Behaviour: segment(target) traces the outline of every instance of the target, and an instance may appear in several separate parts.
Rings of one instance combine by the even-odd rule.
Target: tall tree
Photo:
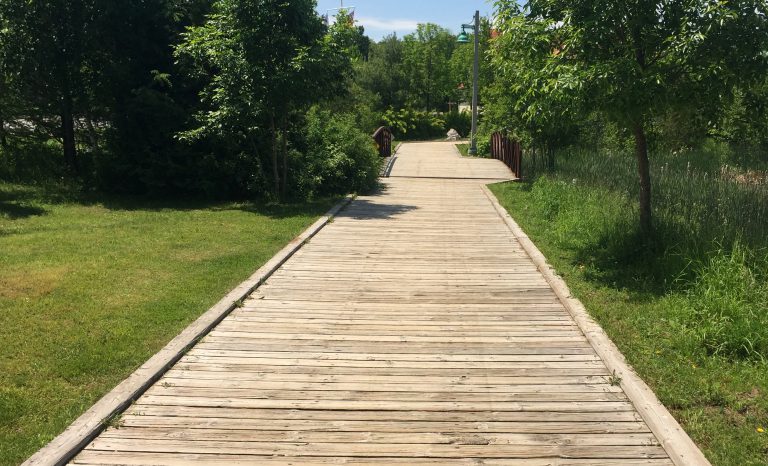
[[[199,115],[199,126],[183,135],[194,138],[213,133],[239,138],[256,156],[266,141],[271,158],[264,164],[271,167],[274,196],[285,195],[288,175],[287,134],[292,114],[306,109],[312,103],[343,90],[344,74],[351,72],[350,59],[344,52],[346,44],[339,43],[337,35],[326,35],[326,28],[316,12],[314,0],[297,0],[288,2],[275,0],[218,0],[204,25],[190,28],[176,51],[178,58],[190,61],[199,76],[210,79],[201,96],[209,108]]]
[[[391,108],[403,108],[406,103],[408,90],[405,85],[405,75],[403,61],[403,43],[394,33],[371,45],[368,60],[359,66],[356,81],[361,87],[378,95],[381,100],[382,109]]]
[[[496,46],[508,61],[504,66],[521,68],[521,87],[534,84],[534,88],[521,91],[535,96],[525,110],[527,119],[534,121],[542,108],[597,108],[628,129],[634,138],[640,188],[640,223],[642,232],[650,233],[652,225],[650,165],[648,154],[647,125],[650,118],[669,109],[700,103],[699,109],[707,110],[706,101],[730,88],[737,81],[746,82],[761,76],[766,64],[766,3],[762,0],[740,0],[725,2],[698,0],[684,2],[669,0],[531,0],[521,9],[515,1],[498,0],[496,4],[501,35]]]
[[[176,41],[180,28],[206,9],[207,0],[128,0],[117,2],[102,0],[0,0],[0,84],[3,88],[1,119],[11,122],[17,137],[36,137],[41,140],[56,139],[61,140],[65,163],[71,171],[76,172],[79,164],[78,149],[82,147],[96,148],[104,138],[105,128],[120,130],[128,104],[134,97],[134,92],[158,76],[166,76],[174,63],[170,44]]]
[[[39,131],[57,137],[62,143],[65,162],[72,172],[78,172],[77,147],[75,137],[75,124],[78,112],[87,96],[85,83],[87,69],[99,69],[88,64],[95,55],[91,53],[96,45],[95,22],[99,15],[99,2],[92,0],[53,0],[49,1],[33,0],[26,2],[15,0],[3,0],[2,13],[14,33],[15,46],[10,50],[12,54],[4,57],[7,63],[13,63],[20,79],[18,90],[25,105],[24,115],[18,115]],[[58,128],[53,127],[53,119],[58,120]]]
[[[451,96],[454,87],[451,82],[450,59],[456,44],[455,36],[446,29],[435,24],[427,23],[418,25],[416,32],[405,36],[403,41],[404,55],[404,65],[406,70],[407,84],[410,89],[411,105],[429,110],[434,110],[443,106]]]

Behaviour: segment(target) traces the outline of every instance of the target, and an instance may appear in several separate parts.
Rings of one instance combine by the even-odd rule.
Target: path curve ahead
[[[367,464],[670,465],[671,459],[620,386],[612,385],[608,369],[483,190],[483,185],[512,175],[500,161],[460,158],[450,143],[414,143],[402,145],[390,175],[377,193],[357,198],[195,347],[125,413],[118,428],[109,427],[72,461],[76,464]]]

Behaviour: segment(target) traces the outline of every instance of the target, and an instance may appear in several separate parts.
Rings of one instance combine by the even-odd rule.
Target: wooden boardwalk
[[[118,428],[109,427],[72,461],[77,464],[383,464],[670,465],[667,455],[620,387],[611,385],[608,370],[482,190],[482,184],[511,176],[501,161],[460,159],[449,144],[405,144],[379,193],[359,197],[275,273],[263,286],[197,345],[123,415]]]

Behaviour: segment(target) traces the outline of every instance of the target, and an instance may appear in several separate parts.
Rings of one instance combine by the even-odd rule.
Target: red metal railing
[[[372,136],[376,143],[380,156],[385,157],[390,157],[392,154],[392,134],[391,130],[387,127],[382,126],[376,130]]]
[[[522,178],[521,168],[522,162],[522,149],[518,140],[511,140],[501,132],[494,132],[491,137],[491,157],[502,161],[510,168],[517,178]]]

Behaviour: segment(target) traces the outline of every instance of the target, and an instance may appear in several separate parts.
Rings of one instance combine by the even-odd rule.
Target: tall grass
[[[694,337],[709,354],[719,355],[737,359],[753,359],[765,361],[768,357],[768,277],[767,273],[768,258],[755,257],[752,253],[737,242],[730,251],[720,251],[703,264],[698,272],[696,280],[688,291],[684,305],[691,323],[696,323],[689,327]]]
[[[595,263],[602,281],[663,294],[673,291],[683,293],[676,313],[679,323],[705,355],[715,355],[737,360],[765,361],[768,356],[768,176],[761,170],[730,167],[708,153],[696,152],[659,154],[651,158],[652,195],[655,230],[651,238],[639,237],[637,213],[638,181],[635,159],[631,155],[614,153],[598,154],[582,150],[566,150],[556,154],[554,168],[549,160],[525,160],[525,171],[534,181],[530,194],[544,214],[553,219],[551,228],[567,247],[580,251],[577,256],[581,262]],[[594,196],[603,197],[604,202],[597,202]]]
[[[706,248],[714,244],[729,245],[738,239],[747,246],[760,249],[768,246],[768,176],[763,172],[735,168],[723,165],[702,152],[689,152],[682,154],[659,154],[651,158],[652,195],[654,214],[661,229],[681,230],[680,239],[691,243],[687,247],[696,246]],[[524,171],[534,178],[543,173],[551,173],[559,178],[622,192],[632,199],[638,196],[639,186],[635,159],[629,154],[606,153],[600,154],[584,150],[570,149],[556,153],[554,170],[548,166],[546,160],[525,160]]]

